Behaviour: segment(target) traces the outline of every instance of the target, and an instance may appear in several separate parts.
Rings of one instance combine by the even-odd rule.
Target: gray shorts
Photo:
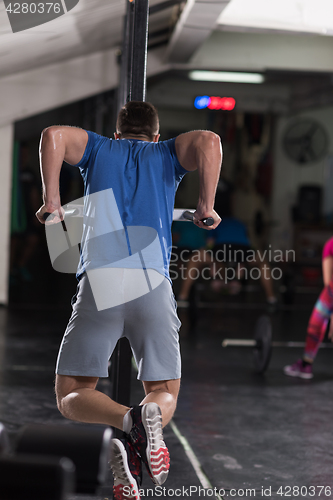
[[[171,284],[167,278],[163,278],[158,286],[149,292],[137,298],[103,310],[97,309],[88,277],[85,273],[78,285],[77,293],[72,302],[73,311],[62,341],[59,352],[56,369],[56,374],[74,376],[108,377],[108,362],[118,340],[123,337],[128,338],[138,369],[138,380],[152,381],[178,379],[181,375],[181,364],[178,332],[181,325],[176,310],[176,303],[173,293]],[[119,297],[125,296],[129,286],[133,286],[133,269],[118,269],[116,278],[112,283],[112,293],[116,292]]]

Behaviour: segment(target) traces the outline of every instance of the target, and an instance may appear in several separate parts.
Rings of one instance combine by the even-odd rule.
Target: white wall
[[[333,107],[319,109],[303,112],[288,118],[284,117],[280,117],[277,124],[274,151],[274,184],[272,204],[272,219],[279,221],[279,225],[271,231],[271,237],[272,245],[274,248],[287,249],[293,249],[293,229],[291,215],[291,206],[297,203],[297,198],[298,188],[304,184],[315,184],[323,187],[325,180],[325,172],[329,158],[333,153]],[[329,139],[329,147],[327,156],[322,159],[307,166],[301,166],[289,159],[284,152],[282,144],[284,133],[288,125],[296,118],[312,118],[319,122],[325,129]]]
[[[0,194],[0,211],[1,215],[0,234],[0,304],[7,304],[8,300],[8,271],[9,257],[10,237],[11,193],[12,175],[13,135],[14,129],[13,124],[0,127],[0,167],[1,171]]]

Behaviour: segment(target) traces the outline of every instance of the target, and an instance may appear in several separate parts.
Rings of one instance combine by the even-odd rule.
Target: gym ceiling
[[[196,69],[261,72],[265,77],[264,85],[238,84],[224,84],[223,89],[237,94],[238,101],[255,108],[264,112],[268,110],[284,113],[312,106],[332,104],[333,40],[330,32],[324,34],[248,26],[235,26],[221,22],[221,15],[232,0],[190,0],[183,2],[176,0],[150,0],[150,9],[148,53],[148,83],[151,88],[151,100],[162,100],[167,103],[180,90],[178,105],[184,107],[193,106],[193,100],[186,96],[196,94],[219,95],[220,84],[203,82],[191,82],[188,77],[189,70]],[[118,79],[110,65],[110,52],[115,61],[121,47],[124,15],[126,8],[125,0],[82,0],[67,14],[43,25],[17,33],[12,33],[3,1],[0,5],[0,89],[2,79],[14,75],[25,80],[27,71],[42,70],[46,76],[49,68],[95,54],[108,54],[105,71],[113,71],[113,77],[106,76],[103,85],[96,85],[95,93],[115,86]],[[78,91],[78,99],[94,94],[92,84],[87,90]],[[71,93],[66,99],[59,99],[59,105],[74,99]],[[37,106],[36,113],[46,106]],[[17,119],[24,116],[13,116]],[[33,112],[29,108],[28,115]],[[55,99],[50,105],[55,105]]]

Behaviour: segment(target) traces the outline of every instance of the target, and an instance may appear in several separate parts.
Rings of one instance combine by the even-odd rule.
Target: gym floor
[[[225,490],[224,498],[291,498],[316,499],[333,498],[333,476],[333,455],[331,441],[333,402],[331,395],[333,388],[333,352],[329,349],[321,349],[316,360],[313,380],[294,379],[284,375],[282,369],[284,365],[294,362],[303,352],[298,348],[275,348],[268,371],[262,376],[253,374],[251,366],[251,350],[240,348],[221,348],[221,342],[224,337],[251,338],[256,318],[265,311],[262,295],[242,293],[237,297],[221,297],[208,307],[200,309],[198,322],[195,332],[189,328],[186,308],[178,311],[183,324],[180,334],[183,363],[183,377],[178,407],[172,423],[165,430],[165,439],[170,450],[171,466],[169,477],[163,488],[152,493],[153,486],[148,476],[144,476],[144,498],[220,498],[215,491]],[[0,309],[0,420],[7,429],[13,442],[20,427],[27,423],[62,423],[66,425],[77,425],[64,420],[56,408],[53,387],[55,358],[71,310],[66,306],[40,306],[15,304],[7,309]],[[274,340],[304,340],[308,318],[317,296],[316,292],[297,296],[293,306],[283,307],[271,315]],[[112,474],[97,496],[72,496],[71,500],[78,499],[95,500],[112,498]],[[132,373],[132,404],[137,403],[142,397],[143,393],[133,368]],[[107,379],[100,379],[99,389],[111,394],[111,382]]]

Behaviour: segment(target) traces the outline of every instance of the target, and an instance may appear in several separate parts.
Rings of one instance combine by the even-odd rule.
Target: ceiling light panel
[[[189,78],[193,80],[202,81],[224,82],[245,83],[250,83],[259,84],[264,82],[264,76],[259,73],[252,73],[232,72],[210,71],[194,70],[189,73]]]

